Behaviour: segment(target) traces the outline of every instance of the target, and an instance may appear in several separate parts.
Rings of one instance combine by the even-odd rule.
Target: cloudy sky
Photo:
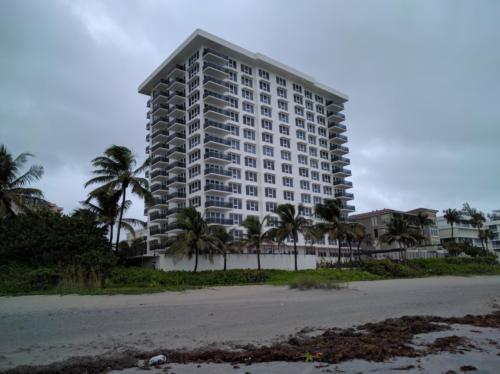
[[[127,145],[143,160],[145,156],[146,98],[136,92],[138,86],[195,28],[201,28],[252,51],[259,52],[313,76],[319,81],[348,94],[351,98],[345,109],[350,143],[356,212],[382,208],[407,209],[423,206],[438,209],[461,206],[464,201],[487,212],[500,206],[500,1],[485,1],[331,1],[296,0],[210,1],[47,1],[3,0],[0,15],[0,140],[13,154],[28,150],[36,155],[35,161],[45,166],[45,175],[39,184],[48,199],[70,211],[85,197],[84,182],[90,178],[90,160],[112,144]],[[143,207],[137,200],[130,214],[141,217]]]

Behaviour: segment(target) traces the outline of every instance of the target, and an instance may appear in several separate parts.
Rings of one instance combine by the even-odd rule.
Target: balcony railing
[[[203,84],[210,83],[210,82],[229,88],[230,84],[222,80],[209,76],[205,76],[204,81],[203,79]]]
[[[150,123],[154,126],[157,123],[162,121],[168,123],[168,117],[162,116],[157,117],[153,118],[152,123]]]
[[[229,171],[221,169],[211,167],[207,167],[209,168],[206,168],[204,173],[205,175],[210,174],[215,174],[230,177],[232,177],[232,173]]]
[[[186,167],[186,163],[185,162],[177,161],[178,162],[171,163],[167,166],[165,170],[168,171],[175,168],[184,168]]]
[[[331,100],[327,101],[326,102],[326,106],[334,105],[334,106],[344,109],[344,105],[342,103],[338,103],[334,102]]]
[[[153,221],[159,219],[167,219],[167,214],[162,212],[152,212],[149,217],[151,221]]]
[[[230,140],[217,137],[209,135],[206,135],[204,139],[204,144],[211,142],[214,142],[222,145],[231,146],[231,142]]]
[[[204,190],[207,191],[213,190],[214,191],[218,191],[232,193],[232,188],[228,186],[218,184],[214,184],[210,183],[205,185]]]
[[[167,200],[164,198],[156,198],[152,201],[154,201],[153,207],[154,205],[158,205],[162,204],[165,205],[167,204]]]
[[[167,195],[166,198],[167,201],[170,200],[177,198],[186,198],[186,193],[184,192],[174,192],[172,193]]]
[[[210,111],[216,112],[217,113],[228,117],[230,116],[230,112],[226,110],[222,109],[216,107],[211,105],[205,104],[204,109],[204,113],[206,113]]]
[[[160,135],[164,136],[168,136],[169,134],[169,132],[164,130],[159,130],[157,131],[156,131],[152,133],[152,136],[153,140],[156,136],[160,136]]]
[[[174,105],[168,110],[167,114],[169,115],[175,111],[178,110],[183,111],[187,110],[186,109],[185,105]]]
[[[342,191],[337,191],[339,192],[335,192],[334,196],[336,197],[334,198],[342,198],[353,199],[354,197],[355,196],[351,193],[344,192]]]
[[[210,128],[210,127],[219,129],[230,132],[231,131],[231,127],[228,125],[217,122],[216,121],[206,120],[204,124],[204,128]]]
[[[335,151],[339,151],[344,153],[348,153],[349,152],[349,148],[348,147],[332,144],[330,146],[330,150]]]
[[[165,177],[169,176],[167,175],[169,174],[165,171],[163,170],[156,170],[152,172],[151,173],[151,178],[153,179],[160,176]]]
[[[166,152],[166,156],[170,156],[175,153],[179,152],[180,153],[185,153],[185,148],[181,147],[175,147],[170,149]]]
[[[223,101],[227,102],[228,98],[224,95],[222,95],[218,93],[208,90],[204,90],[203,98],[209,97],[214,97]]]
[[[339,173],[345,174],[350,176],[352,171],[344,168],[335,167],[332,169],[332,173],[334,174]]]
[[[338,134],[331,134],[329,137],[330,140],[337,140],[345,142],[349,141],[348,140],[348,138],[346,136]]]
[[[329,124],[329,128],[332,129],[339,129],[344,131],[348,130],[347,129],[346,125],[342,124],[334,123],[333,122]]]
[[[168,188],[166,184],[155,184],[157,185],[153,185],[150,190],[151,190],[152,193],[160,190],[165,190],[166,192],[167,188]]]
[[[333,184],[334,186],[338,186],[342,185],[351,187],[353,186],[352,182],[343,180],[336,180],[338,181],[334,181]]]
[[[226,60],[230,59],[229,58],[229,56],[222,53],[214,49],[210,48],[204,48],[203,55],[204,56],[208,54],[212,54]]]
[[[167,231],[167,227],[151,227],[150,230],[150,235],[166,234],[168,230]]]
[[[208,200],[205,202],[205,206],[206,208],[213,207],[217,207],[230,209],[233,208],[233,204],[230,202],[214,200]]]
[[[175,176],[177,177],[169,178],[166,182],[166,184],[167,186],[172,184],[175,183],[186,183],[186,178],[182,176]]]
[[[203,66],[203,70],[210,68],[214,69],[226,74],[229,74],[231,70],[230,70],[225,67],[214,63],[208,62],[204,62]]]
[[[163,162],[168,163],[169,161],[170,160],[166,157],[162,156],[156,156],[158,157],[154,157],[151,161],[151,165],[155,165],[156,163]]]
[[[209,224],[231,225],[233,225],[233,221],[234,220],[230,219],[215,217],[207,217],[206,219],[206,223]]]
[[[176,138],[177,138],[185,140],[185,134],[176,132],[178,133],[174,133],[168,136],[167,140],[167,144],[168,143],[172,140]]]
[[[346,205],[341,205],[341,209],[352,211],[355,211],[355,206],[351,205],[350,205],[344,204]]]
[[[332,162],[340,162],[348,164],[350,163],[350,159],[341,156],[333,155],[332,160]]]
[[[341,113],[331,112],[333,111],[328,111],[327,113],[327,117],[334,116],[344,119],[345,119],[345,115]]]
[[[168,145],[165,143],[158,143],[156,144],[151,147],[151,151],[153,152],[159,149],[168,149]]]
[[[204,159],[212,158],[216,158],[221,160],[230,161],[231,161],[231,157],[229,155],[225,155],[224,153],[212,151],[207,151],[206,153],[205,151]]]

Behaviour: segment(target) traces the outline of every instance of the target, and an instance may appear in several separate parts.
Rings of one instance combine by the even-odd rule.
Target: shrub
[[[334,289],[339,290],[347,287],[347,284],[337,281],[330,280],[326,281],[322,281],[314,278],[304,278],[300,279],[297,279],[290,282],[289,287],[291,289],[307,290],[312,289]]]

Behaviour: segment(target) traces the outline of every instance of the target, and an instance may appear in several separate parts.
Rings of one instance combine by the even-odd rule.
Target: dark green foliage
[[[35,269],[22,265],[10,264],[12,265],[4,265],[0,266],[0,294],[11,294],[26,293],[51,290],[56,287],[61,279],[61,274],[56,270],[52,268],[48,268],[44,267]]]

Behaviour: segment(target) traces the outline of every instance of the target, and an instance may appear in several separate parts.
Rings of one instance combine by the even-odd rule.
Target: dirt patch
[[[212,348],[189,350],[173,350],[165,349],[148,352],[129,351],[111,356],[73,358],[62,362],[44,366],[21,366],[5,372],[10,374],[81,373],[102,373],[111,369],[122,369],[135,366],[139,360],[144,360],[159,354],[165,354],[169,363],[217,363],[246,364],[277,361],[315,361],[333,363],[356,359],[382,362],[394,357],[415,357],[443,351],[454,352],[467,343],[465,337],[451,336],[437,339],[423,350],[415,348],[411,343],[415,335],[420,334],[448,330],[451,324],[460,324],[481,327],[500,328],[500,311],[486,315],[468,316],[457,318],[447,318],[427,316],[417,316],[388,319],[382,322],[365,324],[356,328],[342,329],[328,329],[319,335],[309,337],[299,334],[288,339],[268,346],[256,346],[252,345],[240,346],[233,350]]]

